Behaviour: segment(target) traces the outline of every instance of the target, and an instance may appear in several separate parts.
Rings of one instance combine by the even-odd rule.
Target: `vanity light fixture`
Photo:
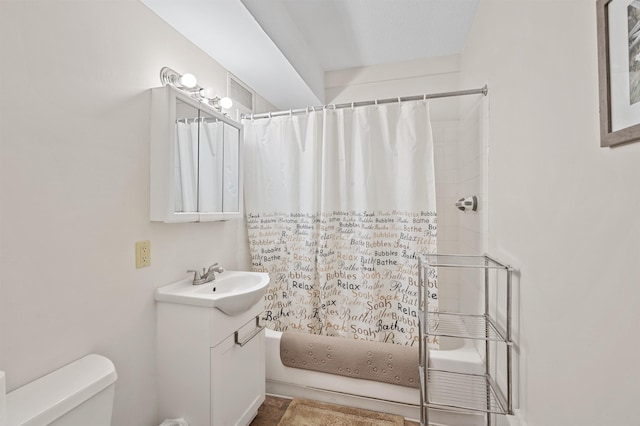
[[[229,109],[233,104],[232,100],[227,97],[217,97],[213,88],[203,88],[197,85],[196,77],[191,73],[180,74],[168,67],[163,67],[160,72],[160,78],[163,85],[171,85],[183,91],[193,98],[211,106],[221,113],[223,109]]]
[[[191,89],[197,86],[197,81],[196,77],[192,74],[188,73],[181,75],[175,71],[168,67],[164,67],[161,69],[160,76],[161,82],[165,85],[170,84],[178,88],[183,89]]]
[[[199,99],[204,102],[209,104],[219,111],[230,108],[233,104],[231,98],[227,97],[220,97],[216,96],[214,89],[210,88],[200,88],[197,92],[195,97]]]

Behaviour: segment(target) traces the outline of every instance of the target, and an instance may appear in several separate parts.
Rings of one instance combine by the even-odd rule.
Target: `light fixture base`
[[[215,91],[211,88],[203,88],[198,85],[195,78],[192,74],[186,74],[182,75],[171,68],[165,66],[160,71],[160,80],[163,85],[170,85],[185,92],[191,97],[212,107],[221,113],[223,108],[230,108],[233,102],[230,98],[226,97],[221,98],[215,95]],[[186,76],[189,81],[186,85],[184,81]]]
[[[175,86],[177,81],[179,80],[180,76],[176,71],[170,68],[165,66],[160,71],[160,79],[163,85],[167,85],[168,84],[173,85]]]

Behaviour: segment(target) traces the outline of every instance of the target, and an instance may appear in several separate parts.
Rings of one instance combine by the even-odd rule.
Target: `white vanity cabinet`
[[[246,312],[236,316],[229,316],[215,308],[176,303],[158,302],[157,307],[158,319],[157,339],[158,345],[159,404],[160,419],[182,417],[192,426],[246,426],[251,422],[265,398],[265,350],[264,331],[258,326],[256,318],[264,311],[264,302],[260,301]]]
[[[255,320],[251,320],[238,331],[238,338],[234,334],[226,337],[211,348],[211,371],[212,381],[211,386],[212,396],[211,417],[212,421],[211,425],[248,425],[254,417],[259,407],[265,401],[265,335],[264,330],[251,338],[257,325]],[[236,342],[237,339],[247,342],[242,346]]]
[[[174,87],[169,85],[151,90],[150,175],[150,217],[152,221],[173,222],[194,222],[224,220],[242,216],[242,128],[241,124],[220,113],[210,106],[194,99]]]

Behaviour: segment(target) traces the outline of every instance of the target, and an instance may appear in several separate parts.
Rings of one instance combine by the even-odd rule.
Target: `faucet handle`
[[[202,278],[201,277],[200,273],[196,270],[188,270],[185,272],[190,273],[194,273],[194,280],[198,280]]]
[[[214,271],[218,272],[218,269],[222,269],[219,266],[219,262],[215,262],[214,264],[210,265],[207,271],[206,270],[206,274],[208,274]],[[203,271],[205,270],[203,267]]]

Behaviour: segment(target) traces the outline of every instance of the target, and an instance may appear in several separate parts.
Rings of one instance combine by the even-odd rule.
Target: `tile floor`
[[[256,417],[250,425],[251,426],[276,426],[284,414],[291,400],[272,396],[267,396],[265,401],[259,409]],[[405,426],[419,426],[419,423],[407,420],[405,420]]]

